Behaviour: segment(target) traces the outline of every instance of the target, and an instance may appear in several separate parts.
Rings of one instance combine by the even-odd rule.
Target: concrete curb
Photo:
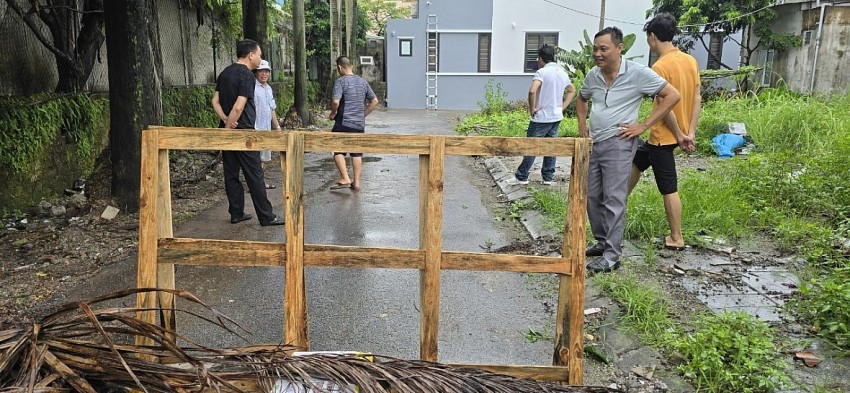
[[[509,182],[515,177],[513,171],[509,170],[500,157],[490,157],[485,159],[484,163],[494,181],[509,202],[529,203],[533,202],[532,195],[528,188],[535,186],[529,185],[514,185]],[[523,210],[520,217],[520,221],[532,238],[537,239],[544,236],[554,236],[556,231],[546,228],[543,215],[539,212],[535,210]]]

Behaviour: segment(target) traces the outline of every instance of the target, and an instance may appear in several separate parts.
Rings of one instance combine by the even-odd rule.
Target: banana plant
[[[593,47],[593,42],[585,29],[583,33],[584,42],[578,41],[580,50],[565,50],[561,47],[556,48],[555,60],[564,65],[571,78],[571,79],[583,81],[587,73],[596,65],[592,55]],[[624,36],[623,41],[624,46],[623,55],[633,46],[636,40],[636,35],[632,33]],[[642,56],[627,57],[627,59],[631,60],[642,57]]]

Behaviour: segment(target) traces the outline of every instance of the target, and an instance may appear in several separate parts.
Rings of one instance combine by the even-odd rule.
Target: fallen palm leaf
[[[354,354],[317,354],[291,356],[298,348],[286,345],[215,349],[206,347],[158,326],[136,318],[138,312],[163,310],[125,307],[94,309],[92,305],[144,292],[168,293],[202,306],[215,316],[210,318],[177,309],[241,337],[235,330],[244,330],[233,321],[208,306],[187,291],[159,289],[135,289],[115,293],[89,301],[68,304],[38,323],[24,329],[0,331],[0,392],[101,392],[105,391],[164,392],[205,391],[226,392],[257,391],[270,392],[276,384],[306,391],[324,381],[337,386],[356,386],[360,392],[396,393],[445,392],[614,392],[610,388],[566,386],[511,377],[468,368],[463,368],[422,361],[408,361],[381,356],[365,357]],[[156,345],[142,346],[129,344],[138,336],[149,337]],[[177,346],[177,339],[189,345]]]

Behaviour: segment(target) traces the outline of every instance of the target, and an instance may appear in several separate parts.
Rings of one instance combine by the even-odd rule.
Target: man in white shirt
[[[527,131],[527,137],[558,137],[560,123],[563,118],[563,111],[572,100],[575,94],[575,89],[563,67],[554,61],[554,46],[543,45],[538,51],[538,56],[537,60],[540,67],[535,74],[528,94],[529,114],[531,118]],[[528,179],[530,170],[536,158],[535,156],[525,156],[515,173],[515,184],[525,185],[529,183]],[[541,172],[544,185],[554,184],[554,178],[556,158],[546,156],[543,160]]]

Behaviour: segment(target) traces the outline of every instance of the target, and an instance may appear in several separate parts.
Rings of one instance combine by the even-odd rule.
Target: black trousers
[[[264,175],[261,165],[259,151],[222,151],[223,170],[225,185],[225,189],[229,204],[228,210],[232,219],[244,216],[244,190],[239,175],[240,169],[244,175],[259,222],[264,224],[274,220],[275,216],[266,193]]]

